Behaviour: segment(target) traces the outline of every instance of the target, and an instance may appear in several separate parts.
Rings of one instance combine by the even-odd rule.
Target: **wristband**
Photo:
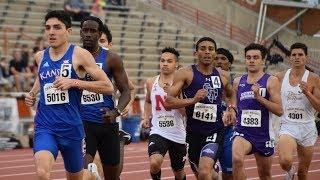
[[[235,106],[229,105],[228,108],[231,109],[229,108],[233,109],[236,114],[237,114],[237,110]]]

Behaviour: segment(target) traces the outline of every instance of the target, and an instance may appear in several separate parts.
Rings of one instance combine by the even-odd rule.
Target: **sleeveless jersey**
[[[82,120],[99,123],[104,123],[102,117],[104,112],[100,110],[104,108],[109,108],[110,110],[114,108],[114,103],[112,95],[105,95],[88,91],[83,89],[81,97],[81,106],[80,108],[81,112],[80,112]],[[108,52],[105,48],[101,48],[99,55],[95,58],[96,62],[97,65],[104,70],[110,80],[112,80],[112,75],[108,70],[107,66],[106,59]],[[94,81],[94,79],[88,74],[86,74],[85,79],[87,81]]]
[[[248,74],[241,77],[238,87],[237,98],[237,107],[238,111],[237,116],[237,123],[235,129],[236,132],[245,134],[245,135],[249,136],[253,139],[265,141],[266,140],[273,139],[274,134],[273,133],[272,123],[270,119],[270,114],[268,109],[261,104],[255,99],[253,91],[251,90],[252,84],[247,83]],[[269,74],[264,74],[257,82],[260,86],[260,95],[269,101],[269,93],[267,89],[267,82],[270,76]]]
[[[150,95],[151,100],[152,112],[152,116],[151,125],[152,123],[150,134],[157,134],[165,138],[170,140],[181,144],[185,144],[186,134],[184,123],[184,118],[181,113],[177,110],[166,110],[163,105],[165,97],[167,94],[159,84],[159,80],[160,76],[158,76],[153,84]]]
[[[208,135],[213,133],[223,128],[222,115],[222,100],[223,84],[218,71],[214,69],[211,75],[205,75],[198,71],[195,65],[192,65],[193,75],[193,79],[190,85],[184,89],[183,89],[182,93],[184,98],[193,98],[199,89],[206,89],[208,92],[207,96],[204,99],[197,103],[186,107],[187,125],[186,129],[188,133],[189,132],[204,135]]]
[[[70,45],[67,51],[61,59],[55,61],[50,58],[49,51],[50,47],[45,49],[42,61],[41,62],[39,68],[40,97],[35,118],[35,127],[36,133],[39,132],[44,131],[56,134],[56,135],[73,139],[81,139],[84,137],[84,133],[82,123],[79,112],[80,102],[80,90],[76,88],[71,88],[67,90],[58,90],[52,86],[57,76],[67,77],[68,78],[77,79],[76,73],[72,65],[73,60],[72,57],[75,45]]]
[[[304,123],[314,122],[315,120],[315,115],[316,111],[312,106],[310,102],[307,98],[302,92],[299,86],[300,85],[295,86],[291,86],[289,82],[289,75],[292,69],[288,69],[285,75],[282,82],[281,91],[281,96],[283,109],[284,113],[281,117],[281,121],[285,122]],[[310,72],[306,69],[302,78],[302,81],[307,82],[308,77]]]

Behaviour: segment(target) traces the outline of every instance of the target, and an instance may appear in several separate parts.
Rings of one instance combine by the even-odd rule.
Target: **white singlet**
[[[186,136],[186,134],[184,122],[184,118],[181,113],[177,110],[166,110],[163,105],[163,104],[165,100],[165,96],[167,95],[164,91],[164,90],[159,84],[159,77],[161,76],[157,76],[155,81],[153,84],[150,95],[151,102],[152,108],[152,112],[151,129],[150,134],[157,134],[165,138],[170,140],[181,144],[185,144]]]
[[[295,139],[298,144],[304,147],[313,146],[318,138],[315,122],[315,114],[316,110],[314,109],[309,101],[300,88],[299,85],[295,86],[291,86],[289,82],[289,75],[292,69],[289,69],[286,73],[284,77],[282,82],[281,93],[282,105],[284,113],[281,117],[280,124],[279,136],[284,135],[289,135]],[[309,74],[309,70],[306,70],[302,78],[302,81],[307,82]]]
[[[289,80],[289,75],[292,69],[288,69],[283,79],[281,89],[281,93],[282,105],[284,113],[281,118],[282,123],[283,122],[290,122],[303,123],[314,122],[315,120],[315,115],[316,111],[312,106],[307,97],[303,94],[301,89],[300,89],[299,85],[295,86],[290,85]],[[302,81],[307,82],[308,77],[310,72],[306,69],[302,78]]]

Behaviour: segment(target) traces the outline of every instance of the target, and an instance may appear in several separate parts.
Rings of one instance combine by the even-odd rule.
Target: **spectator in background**
[[[9,66],[10,74],[13,78],[16,90],[19,92],[23,91],[24,90],[28,90],[31,80],[31,79],[33,76],[33,75],[28,67],[24,67],[24,65],[22,61],[22,56],[20,51],[14,51],[13,54],[13,59],[10,61]]]
[[[106,6],[106,1],[104,0],[94,0],[94,1],[91,11],[93,16],[95,16],[101,19],[101,20],[104,24],[105,22],[106,13],[104,9]]]
[[[43,37],[38,37],[35,41],[35,46],[33,48],[33,52],[36,53],[36,52],[44,50],[46,47],[47,49],[47,44],[45,44],[45,41]]]
[[[17,41],[14,45],[14,49],[21,49],[22,47],[22,45],[18,42]]]
[[[83,18],[90,15],[91,14],[86,11],[87,10],[87,6],[86,5],[83,1],[84,0],[66,0],[64,4],[64,10],[69,13],[72,18],[73,21],[82,21]]]
[[[29,56],[30,54],[29,49],[27,44],[23,44],[21,49],[21,53],[22,59],[21,57],[21,62],[24,68],[27,68],[29,64]]]
[[[2,57],[0,60],[0,85],[6,84],[10,81],[8,81],[9,77],[9,67],[5,57]]]

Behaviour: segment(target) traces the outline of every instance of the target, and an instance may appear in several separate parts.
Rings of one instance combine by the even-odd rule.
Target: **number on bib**
[[[241,121],[241,126],[250,127],[261,127],[261,111],[259,110],[242,110]]]
[[[275,146],[275,141],[273,140],[269,140],[271,141],[268,141],[265,143],[265,147],[272,148],[276,147]]]
[[[214,135],[209,136],[206,138],[206,142],[214,142],[212,143],[216,142],[217,138],[217,133],[212,134]]]
[[[174,127],[175,123],[175,120],[173,115],[160,115],[157,117],[158,121],[158,127],[161,128]]]
[[[286,108],[286,117],[289,119],[294,120],[292,121],[296,120],[300,120],[304,119],[305,115],[305,111],[304,109],[296,108]]]
[[[69,103],[69,97],[68,90],[57,90],[57,89],[53,87],[53,83],[48,83],[44,85],[44,95],[45,103],[46,105],[59,104]]]
[[[217,110],[217,105],[215,104],[210,104],[196,103],[194,107],[193,116],[193,118],[201,121],[210,122],[216,122]]]
[[[66,77],[71,78],[71,69],[72,65],[70,64],[63,64],[61,65],[60,74],[62,77]]]
[[[103,102],[103,95],[98,93],[91,92],[86,90],[83,90],[81,98],[81,104],[94,104],[98,103]]]

